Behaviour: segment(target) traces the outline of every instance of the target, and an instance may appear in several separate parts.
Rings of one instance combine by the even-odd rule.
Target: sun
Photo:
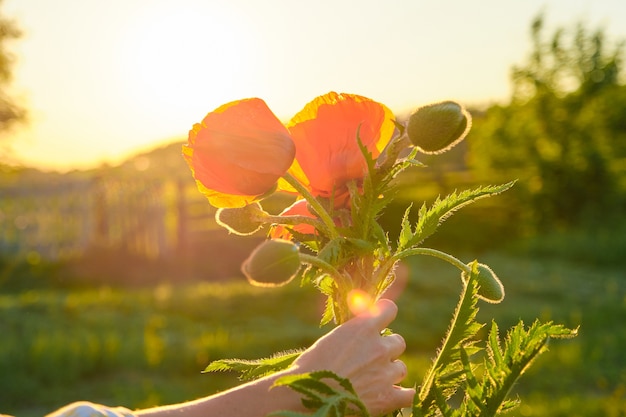
[[[249,78],[249,63],[255,52],[250,46],[250,35],[245,25],[232,10],[220,9],[203,1],[182,3],[162,1],[156,2],[156,6],[147,7],[134,17],[123,43],[123,57],[120,63],[122,76],[129,92],[129,96],[137,110],[151,116],[156,124],[161,117],[173,120],[195,120],[222,103],[237,98]]]

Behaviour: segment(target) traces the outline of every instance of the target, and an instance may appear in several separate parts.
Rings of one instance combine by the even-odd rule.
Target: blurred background
[[[514,389],[522,403],[511,416],[626,416],[626,76],[625,71],[626,3],[619,1],[481,1],[294,1],[93,0],[2,0],[0,12],[0,412],[28,417],[42,415],[71,401],[85,400],[137,408],[193,399],[236,384],[235,376],[199,373],[212,360],[231,357],[256,358],[281,350],[306,346],[328,329],[318,327],[322,301],[313,289],[291,285],[276,291],[249,287],[239,270],[240,263],[263,236],[263,232],[247,238],[229,236],[213,222],[214,211],[197,191],[180,151],[191,126],[220,104],[245,97],[260,96],[285,122],[313,98],[332,90],[363,95],[388,105],[402,121],[418,106],[450,98],[464,104],[473,115],[473,129],[464,142],[446,154],[421,158],[428,167],[411,171],[399,178],[401,194],[380,220],[394,237],[407,204],[421,205],[452,191],[519,179],[513,190],[463,209],[448,220],[425,245],[489,264],[503,280],[508,296],[501,305],[480,307],[483,322],[495,318],[501,328],[538,318],[581,328],[578,338],[554,342]],[[400,314],[393,327],[407,338],[408,383],[419,382],[445,332],[462,283],[454,269],[431,259],[410,259],[407,284],[399,296]],[[277,212],[289,201],[279,196],[267,201],[267,210]]]

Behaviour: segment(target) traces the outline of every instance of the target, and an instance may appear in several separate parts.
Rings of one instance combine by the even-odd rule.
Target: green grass
[[[236,377],[226,374],[202,374],[201,370],[212,360],[231,357],[258,358],[280,350],[307,346],[327,329],[318,329],[322,299],[311,289],[294,284],[279,290],[253,288],[243,281],[230,283],[160,284],[154,288],[116,289],[112,288],[74,289],[36,288],[0,293],[0,412],[26,417],[40,416],[71,401],[84,400],[133,408],[190,400],[237,384]],[[520,396],[523,405],[511,414],[517,416],[625,416],[626,411],[626,276],[621,269],[589,269],[572,262],[536,260],[487,253],[480,261],[489,264],[501,278],[507,291],[505,301],[499,305],[481,304],[480,320],[488,323],[493,317],[503,329],[522,319],[528,323],[537,318],[559,322],[571,327],[580,326],[580,334],[576,339],[556,341],[519,382],[515,394]],[[392,328],[404,335],[408,345],[405,358],[410,370],[406,383],[419,382],[443,335],[460,291],[461,281],[457,270],[435,259],[417,258],[410,260],[410,281],[398,301],[400,313]]]
[[[580,326],[579,336],[570,340],[557,340],[552,343],[549,352],[541,356],[517,384],[514,395],[519,395],[524,405],[511,414],[525,416],[626,416],[626,305],[626,276],[622,269],[590,269],[575,263],[518,258],[495,254],[487,254],[478,260],[490,265],[502,280],[507,291],[506,299],[499,305],[481,303],[478,319],[486,324],[495,318],[502,331],[521,320],[529,324],[537,318],[564,324],[572,328]],[[447,324],[443,322],[443,307],[452,308],[461,282],[455,269],[431,259],[413,259],[412,264],[412,283],[400,300],[400,316],[394,329],[406,336],[411,356],[421,354],[439,341]],[[414,374],[415,379],[422,378],[420,373]]]

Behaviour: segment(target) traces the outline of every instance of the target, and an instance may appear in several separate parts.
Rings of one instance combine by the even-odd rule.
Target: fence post
[[[185,182],[181,179],[177,179],[177,191],[176,195],[177,203],[177,252],[180,254],[184,254],[187,250],[189,234],[188,231],[188,220],[186,196],[186,191]]]
[[[94,178],[94,185],[93,189],[94,195],[94,228],[93,243],[97,246],[106,244],[108,240],[109,228],[107,212],[106,189],[104,181],[99,175]]]

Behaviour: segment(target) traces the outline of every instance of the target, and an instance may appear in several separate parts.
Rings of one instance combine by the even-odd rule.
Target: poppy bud
[[[504,288],[500,280],[489,266],[474,261],[474,262],[468,265],[471,269],[473,274],[477,274],[477,282],[479,286],[478,293],[478,297],[487,302],[492,303],[499,303],[503,300],[505,295]],[[462,280],[467,283],[470,275],[466,272],[462,272]]]
[[[281,239],[272,239],[265,241],[255,248],[248,258],[244,262],[242,266],[242,271],[250,283],[257,286],[269,287],[273,287],[285,285],[294,278],[300,267],[299,249],[295,244],[289,241]]]
[[[419,108],[410,116],[407,127],[407,134],[412,143],[425,153],[430,154],[435,154],[445,152],[464,139],[471,127],[471,115],[459,104],[452,101],[446,101],[438,103],[432,104]]]
[[[221,226],[227,229],[231,233],[242,236],[248,236],[258,231],[264,224],[259,219],[267,215],[258,202],[253,203],[240,208],[222,208],[218,209],[215,215],[216,222]]]

